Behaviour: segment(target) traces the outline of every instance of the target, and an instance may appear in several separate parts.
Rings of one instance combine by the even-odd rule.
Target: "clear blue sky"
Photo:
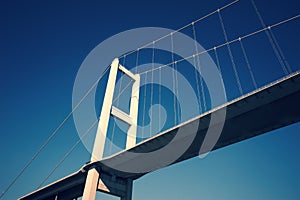
[[[230,0],[218,1],[201,0],[195,1],[154,1],[103,1],[1,1],[0,6],[0,87],[1,94],[0,115],[0,150],[1,154],[0,177],[0,191],[4,190],[56,127],[72,109],[72,90],[77,71],[84,59],[92,49],[105,39],[122,31],[134,28],[154,26],[176,29],[226,4]],[[300,123],[292,125],[213,152],[204,159],[195,158],[149,174],[134,183],[133,199],[154,199],[300,199],[300,162],[299,155]],[[37,188],[39,184],[78,138],[73,120],[69,120],[63,128],[4,197],[3,199],[15,199]],[[269,0],[256,2],[267,24],[272,24],[300,13],[300,4],[298,0],[276,1]],[[300,68],[298,57],[300,51],[299,38],[299,21],[284,25],[286,29],[280,29],[275,33],[294,72]],[[81,144],[56,172],[50,178],[48,182],[56,180],[79,169],[91,157]],[[227,26],[232,30],[228,37],[232,39],[240,32],[239,26],[251,29],[256,26],[247,22],[254,16],[245,15],[247,9],[227,13],[228,20],[237,19]],[[272,79],[278,72],[266,66],[262,71],[259,80]],[[203,39],[203,47],[209,46],[208,40]],[[115,199],[106,195],[99,195],[104,199]],[[262,49],[258,48],[257,53],[264,57]]]

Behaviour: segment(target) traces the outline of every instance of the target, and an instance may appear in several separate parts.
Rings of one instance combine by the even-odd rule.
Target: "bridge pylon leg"
[[[126,188],[126,192],[125,196],[123,196],[122,195],[121,200],[132,200],[132,194],[133,182],[130,178],[129,180],[128,178]]]
[[[96,195],[97,188],[99,176],[99,172],[95,169],[90,169],[88,172],[87,178],[86,180],[84,192],[82,198],[82,200],[91,200],[95,199]]]
[[[138,114],[139,93],[140,81],[140,74],[134,74],[128,70],[120,64],[117,58],[111,63],[109,75],[103,102],[102,109],[100,115],[98,126],[91,158],[91,163],[99,161],[103,158],[103,154],[110,116],[112,116],[128,124],[129,126],[128,132],[127,134],[126,149],[132,148],[136,143],[136,137]],[[121,200],[132,200],[132,188],[133,182],[131,179],[127,179],[119,177],[115,177],[112,172],[106,172],[99,168],[94,168],[89,170],[87,176],[83,193],[82,200],[94,200],[96,197],[96,192],[100,191],[120,197],[121,197]],[[133,80],[131,99],[130,108],[130,113],[128,114],[117,108],[113,106],[113,98],[117,76],[118,70],[122,71],[126,75]]]
[[[110,72],[106,88],[106,93],[105,93],[101,112],[99,121],[95,140],[91,157],[91,162],[94,162],[102,159],[104,150],[104,146],[107,132],[110,114],[111,109],[112,105],[113,97],[116,81],[118,68],[119,64],[119,60],[115,58],[110,67]],[[97,185],[99,176],[99,172],[95,169],[89,169],[88,173],[82,199],[85,200],[94,200],[96,196]]]

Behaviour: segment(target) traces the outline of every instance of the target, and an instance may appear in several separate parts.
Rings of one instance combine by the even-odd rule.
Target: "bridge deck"
[[[155,136],[145,141],[126,151],[122,151],[101,161],[88,164],[79,171],[71,175],[20,198],[21,199],[54,199],[56,194],[60,194],[61,199],[70,199],[78,197],[82,195],[83,190],[86,177],[86,171],[94,166],[103,173],[113,174],[115,177],[124,178],[136,179],[147,173],[129,173],[116,170],[106,166],[126,166],[133,162],[144,163],[145,161],[142,154],[131,155],[132,152],[150,152],[167,145],[174,137],[180,127],[187,131],[184,140],[194,136],[188,132],[196,127],[197,132],[195,138],[190,146],[173,164],[199,155],[199,151],[204,139],[209,123],[212,114],[222,113],[222,109],[226,109],[226,119],[221,136],[213,149],[214,150],[276,129],[300,121],[300,107],[298,104],[300,101],[300,72],[297,72],[266,86],[232,101],[209,112],[203,114],[179,125]],[[157,162],[146,163],[149,170],[158,168],[162,164]],[[183,138],[171,141],[179,144],[183,142]]]

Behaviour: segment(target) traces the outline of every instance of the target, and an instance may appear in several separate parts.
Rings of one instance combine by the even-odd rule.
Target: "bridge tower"
[[[103,103],[98,125],[95,139],[93,149],[91,156],[91,163],[101,160],[103,157],[105,143],[108,127],[110,115],[124,122],[130,126],[127,133],[126,150],[136,145],[136,139],[138,110],[139,96],[140,78],[140,74],[134,74],[128,70],[118,62],[119,61],[116,57],[110,66],[110,70]],[[132,200],[132,190],[133,180],[129,179],[122,179],[118,178],[111,174],[100,170],[96,168],[91,168],[88,172],[83,193],[82,200],[91,200],[95,199],[97,190],[103,192],[120,197],[123,200]],[[113,101],[113,97],[117,76],[119,70],[133,80],[132,93],[131,91],[130,113],[128,114],[117,108],[112,105]]]

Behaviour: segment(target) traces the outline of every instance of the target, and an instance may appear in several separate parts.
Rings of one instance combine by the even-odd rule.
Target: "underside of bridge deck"
[[[209,124],[212,113],[216,113],[226,109],[226,118],[222,133],[213,150],[221,148],[238,142],[300,121],[300,73],[298,72],[283,79],[226,104],[211,112],[208,112],[203,115],[194,118],[143,142],[128,150],[124,151],[100,161],[85,165],[81,170],[47,186],[25,196],[19,199],[25,200],[30,199],[38,199],[42,200],[51,199],[74,199],[82,195],[88,170],[96,168],[100,174],[105,174],[105,180],[119,180],[120,183],[136,179],[151,171],[151,170],[144,173],[130,173],[115,169],[123,166],[127,166],[133,162],[139,163],[144,161],[142,152],[150,152],[159,149],[171,142],[180,144],[181,140],[173,140],[179,128],[182,128],[187,131],[197,125],[197,131],[195,136],[187,132],[185,138],[194,137],[192,144],[187,149],[178,159],[170,164],[173,164],[199,155],[199,151],[205,137]],[[159,161],[146,163],[149,169],[158,169],[161,164]],[[139,153],[132,156],[131,152]],[[105,192],[110,193],[110,191]]]

